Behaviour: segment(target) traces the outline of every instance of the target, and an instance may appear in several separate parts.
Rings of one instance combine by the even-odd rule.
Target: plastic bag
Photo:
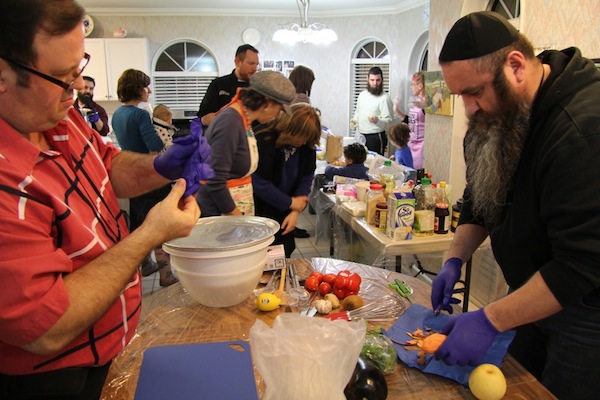
[[[297,314],[280,314],[276,319],[271,330],[262,320],[257,320],[250,330],[250,344],[253,360],[266,385],[264,400],[285,400],[302,399],[321,400],[345,400],[344,389],[352,375],[364,341],[367,326],[363,320],[351,321],[332,321],[328,319],[303,317]]]
[[[388,337],[382,334],[370,333],[366,335],[365,341],[360,356],[369,359],[374,362],[377,367],[383,374],[388,375],[395,371],[397,363],[397,353],[394,345]]]

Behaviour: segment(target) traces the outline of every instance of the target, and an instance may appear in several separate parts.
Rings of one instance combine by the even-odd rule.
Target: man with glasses
[[[84,51],[83,8],[73,0],[3,0],[0,5],[0,305],[0,399],[98,399],[111,361],[133,337],[140,314],[142,281],[137,268],[148,252],[161,243],[189,234],[200,214],[194,196],[186,195],[186,183],[195,184],[203,167],[199,149],[207,150],[200,140],[185,138],[185,143],[174,143],[168,151],[158,156],[120,152],[112,145],[103,143],[99,134],[88,126],[74,107],[74,91],[83,89],[82,74],[90,58]],[[130,234],[116,198],[137,196],[178,179],[168,197],[153,208],[142,225]]]

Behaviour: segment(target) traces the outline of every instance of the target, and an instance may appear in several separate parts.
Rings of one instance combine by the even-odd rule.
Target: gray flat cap
[[[272,71],[261,71],[252,75],[250,82],[250,88],[272,100],[283,105],[286,113],[290,114],[290,104],[296,95],[296,91],[292,82],[282,74],[280,72]]]

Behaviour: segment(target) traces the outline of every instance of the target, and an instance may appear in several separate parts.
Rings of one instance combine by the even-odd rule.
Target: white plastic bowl
[[[241,303],[250,296],[258,283],[267,260],[267,248],[272,242],[275,234],[279,229],[279,224],[275,221],[267,218],[250,216],[220,216],[200,219],[188,237],[174,240],[163,244],[163,249],[171,255],[171,262],[183,286],[192,297],[201,304],[212,307],[227,307]]]
[[[229,273],[218,275],[206,275],[178,269],[174,266],[178,277],[183,286],[193,299],[201,304],[210,307],[227,307],[236,305],[244,301],[253,293],[263,272],[266,259],[266,253],[263,261],[249,268],[245,271]]]
[[[255,265],[260,262],[264,262],[267,256],[266,248],[270,245],[274,237],[270,236],[263,241],[251,246],[230,250],[201,251],[193,251],[170,248],[163,246],[164,250],[171,255],[171,263],[173,267],[177,269],[194,273],[200,273],[208,275],[219,275],[225,273],[238,272],[242,272]]]

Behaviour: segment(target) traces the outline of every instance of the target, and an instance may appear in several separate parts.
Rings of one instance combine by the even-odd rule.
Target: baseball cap
[[[290,104],[296,95],[296,91],[292,82],[282,74],[280,72],[272,71],[261,71],[252,75],[250,82],[250,88],[272,100],[283,105],[284,110],[287,114],[291,114]]]
[[[446,62],[471,59],[480,57],[489,54],[509,45],[516,41],[519,35],[518,30],[507,20],[499,14],[491,11],[483,11],[469,14],[459,19],[452,27],[447,35],[439,56],[439,62]]]

